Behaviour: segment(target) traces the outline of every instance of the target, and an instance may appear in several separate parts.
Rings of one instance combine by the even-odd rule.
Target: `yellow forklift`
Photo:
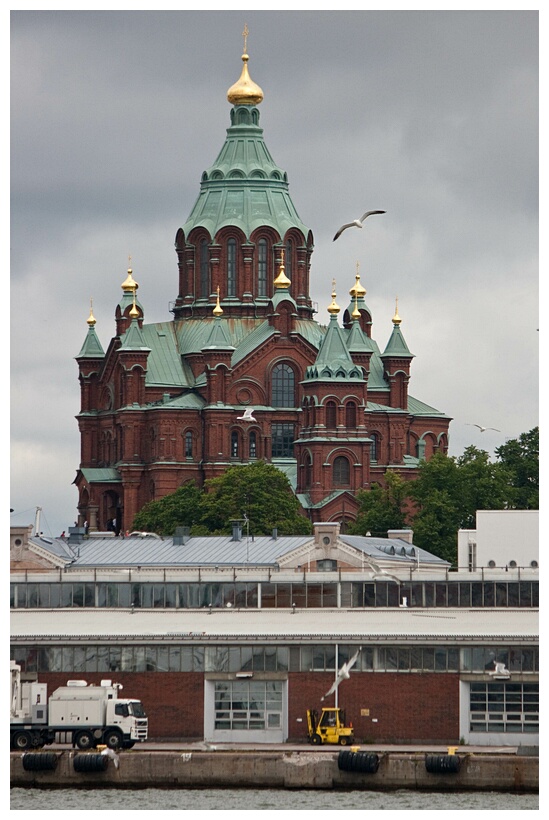
[[[319,717],[318,710],[307,710],[307,723],[308,741],[314,745],[327,744],[338,744],[342,746],[351,745],[354,743],[354,733],[352,725],[346,726],[345,715],[344,710],[337,707],[333,708],[323,707]]]

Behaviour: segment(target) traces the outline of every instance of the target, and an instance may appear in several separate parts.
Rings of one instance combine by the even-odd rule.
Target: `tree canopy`
[[[227,469],[223,475],[206,481],[203,490],[190,483],[182,486],[176,492],[144,506],[134,519],[133,526],[137,529],[156,532],[163,535],[172,535],[177,526],[190,526],[192,534],[230,534],[233,520],[240,520],[248,527],[250,535],[270,534],[275,527],[282,534],[307,534],[311,532],[311,525],[301,512],[301,507],[286,476],[274,466],[261,461],[248,465],[238,465]]]

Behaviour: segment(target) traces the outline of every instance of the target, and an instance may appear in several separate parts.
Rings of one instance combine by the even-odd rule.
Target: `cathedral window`
[[[228,240],[227,247],[227,294],[230,298],[236,296],[236,240],[232,238]]]
[[[304,486],[306,489],[310,489],[312,482],[312,466],[311,457],[306,453],[304,464]]]
[[[251,431],[249,437],[249,459],[253,459],[257,458],[257,436],[255,431]]]
[[[333,486],[337,487],[350,486],[350,465],[348,460],[345,456],[340,456],[335,458],[333,465]]]
[[[231,436],[231,458],[239,458],[239,435],[237,431],[232,431]]]
[[[293,369],[288,365],[283,363],[275,366],[272,372],[272,406],[277,407],[295,407],[295,375]]]
[[[349,429],[356,428],[357,424],[357,404],[353,401],[351,401],[346,404],[346,427]]]
[[[187,431],[185,434],[185,458],[192,458],[193,454],[193,437],[191,431]]]
[[[329,429],[335,429],[337,425],[337,404],[333,401],[328,401],[326,405],[326,427]]]
[[[258,297],[267,296],[267,241],[264,239],[260,239],[258,243],[257,270]]]
[[[273,423],[271,427],[272,449],[272,457],[276,458],[293,457],[294,425],[289,423]]]
[[[285,273],[287,277],[291,280],[293,279],[292,273],[293,263],[293,243],[291,239],[288,239],[286,243],[284,262],[285,266]]]
[[[206,240],[202,240],[200,244],[200,296],[205,297],[209,296],[209,271],[208,248],[208,244]]]
[[[370,460],[373,462],[377,462],[379,457],[379,435],[376,433],[370,433],[371,442],[370,449]]]

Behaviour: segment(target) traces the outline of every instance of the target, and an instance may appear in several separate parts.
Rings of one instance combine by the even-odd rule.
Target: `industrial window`
[[[470,732],[535,733],[539,732],[539,684],[535,683],[485,682],[471,682],[470,687]]]
[[[205,297],[209,296],[209,271],[208,248],[208,244],[206,240],[202,240],[200,244],[200,296]]]
[[[267,296],[267,241],[264,239],[260,239],[258,243],[257,268],[257,276],[258,296],[262,297]]]
[[[219,730],[253,730],[274,728],[279,729],[282,724],[283,702],[282,694],[283,688],[283,681],[276,681],[236,680],[232,681],[215,681],[215,716],[214,729]]]
[[[272,406],[277,407],[295,407],[295,377],[294,370],[288,365],[283,363],[275,366],[272,371]]]
[[[232,238],[227,241],[227,295],[230,297],[236,296],[236,240]]]
[[[342,487],[350,485],[350,466],[349,461],[345,456],[340,456],[335,458],[333,465],[333,487]]]
[[[293,453],[294,431],[294,425],[287,423],[273,423],[271,427],[272,453],[273,458],[287,458],[292,457]]]

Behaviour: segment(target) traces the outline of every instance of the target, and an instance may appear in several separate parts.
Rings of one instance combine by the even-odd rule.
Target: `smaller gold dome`
[[[133,305],[129,313],[129,315],[132,319],[136,319],[139,318],[140,314],[139,310],[136,305],[135,293],[135,289],[134,291],[133,298]]]
[[[395,314],[392,320],[393,324],[397,326],[401,324],[401,319],[398,314],[398,296],[396,299]]]
[[[90,300],[90,313],[87,322],[90,327],[92,327],[96,324],[96,320],[93,314],[93,304],[91,298]]]
[[[360,319],[360,312],[358,309],[358,296],[355,292],[355,306],[353,310],[351,315],[354,320],[356,320]]]
[[[286,289],[291,285],[291,280],[287,277],[285,273],[284,260],[284,251],[282,251],[282,257],[278,276],[275,278],[274,283],[275,288],[279,288]]]
[[[137,282],[133,278],[132,273],[132,269],[128,268],[126,280],[122,284],[121,286],[124,291],[127,292],[135,291],[139,286]]]
[[[244,51],[242,55],[243,66],[240,78],[234,85],[230,87],[227,93],[227,99],[233,105],[256,105],[262,102],[263,98],[263,92],[261,88],[250,79],[247,64],[250,56],[246,53],[247,45],[247,39],[249,32],[246,24],[243,32],[244,42]]]
[[[358,296],[358,298],[362,298],[366,295],[366,290],[360,283],[360,276],[358,270],[359,265],[358,260],[356,264],[357,271],[355,277],[355,285],[351,288],[349,292],[352,297]]]
[[[336,315],[340,312],[340,308],[335,301],[336,294],[335,287],[335,280],[333,280],[332,300],[331,304],[327,307],[328,312],[332,315]]]
[[[215,307],[213,309],[213,315],[217,317],[217,316],[221,316],[223,314],[223,310],[220,305],[220,289],[218,285],[217,290],[217,299]]]

